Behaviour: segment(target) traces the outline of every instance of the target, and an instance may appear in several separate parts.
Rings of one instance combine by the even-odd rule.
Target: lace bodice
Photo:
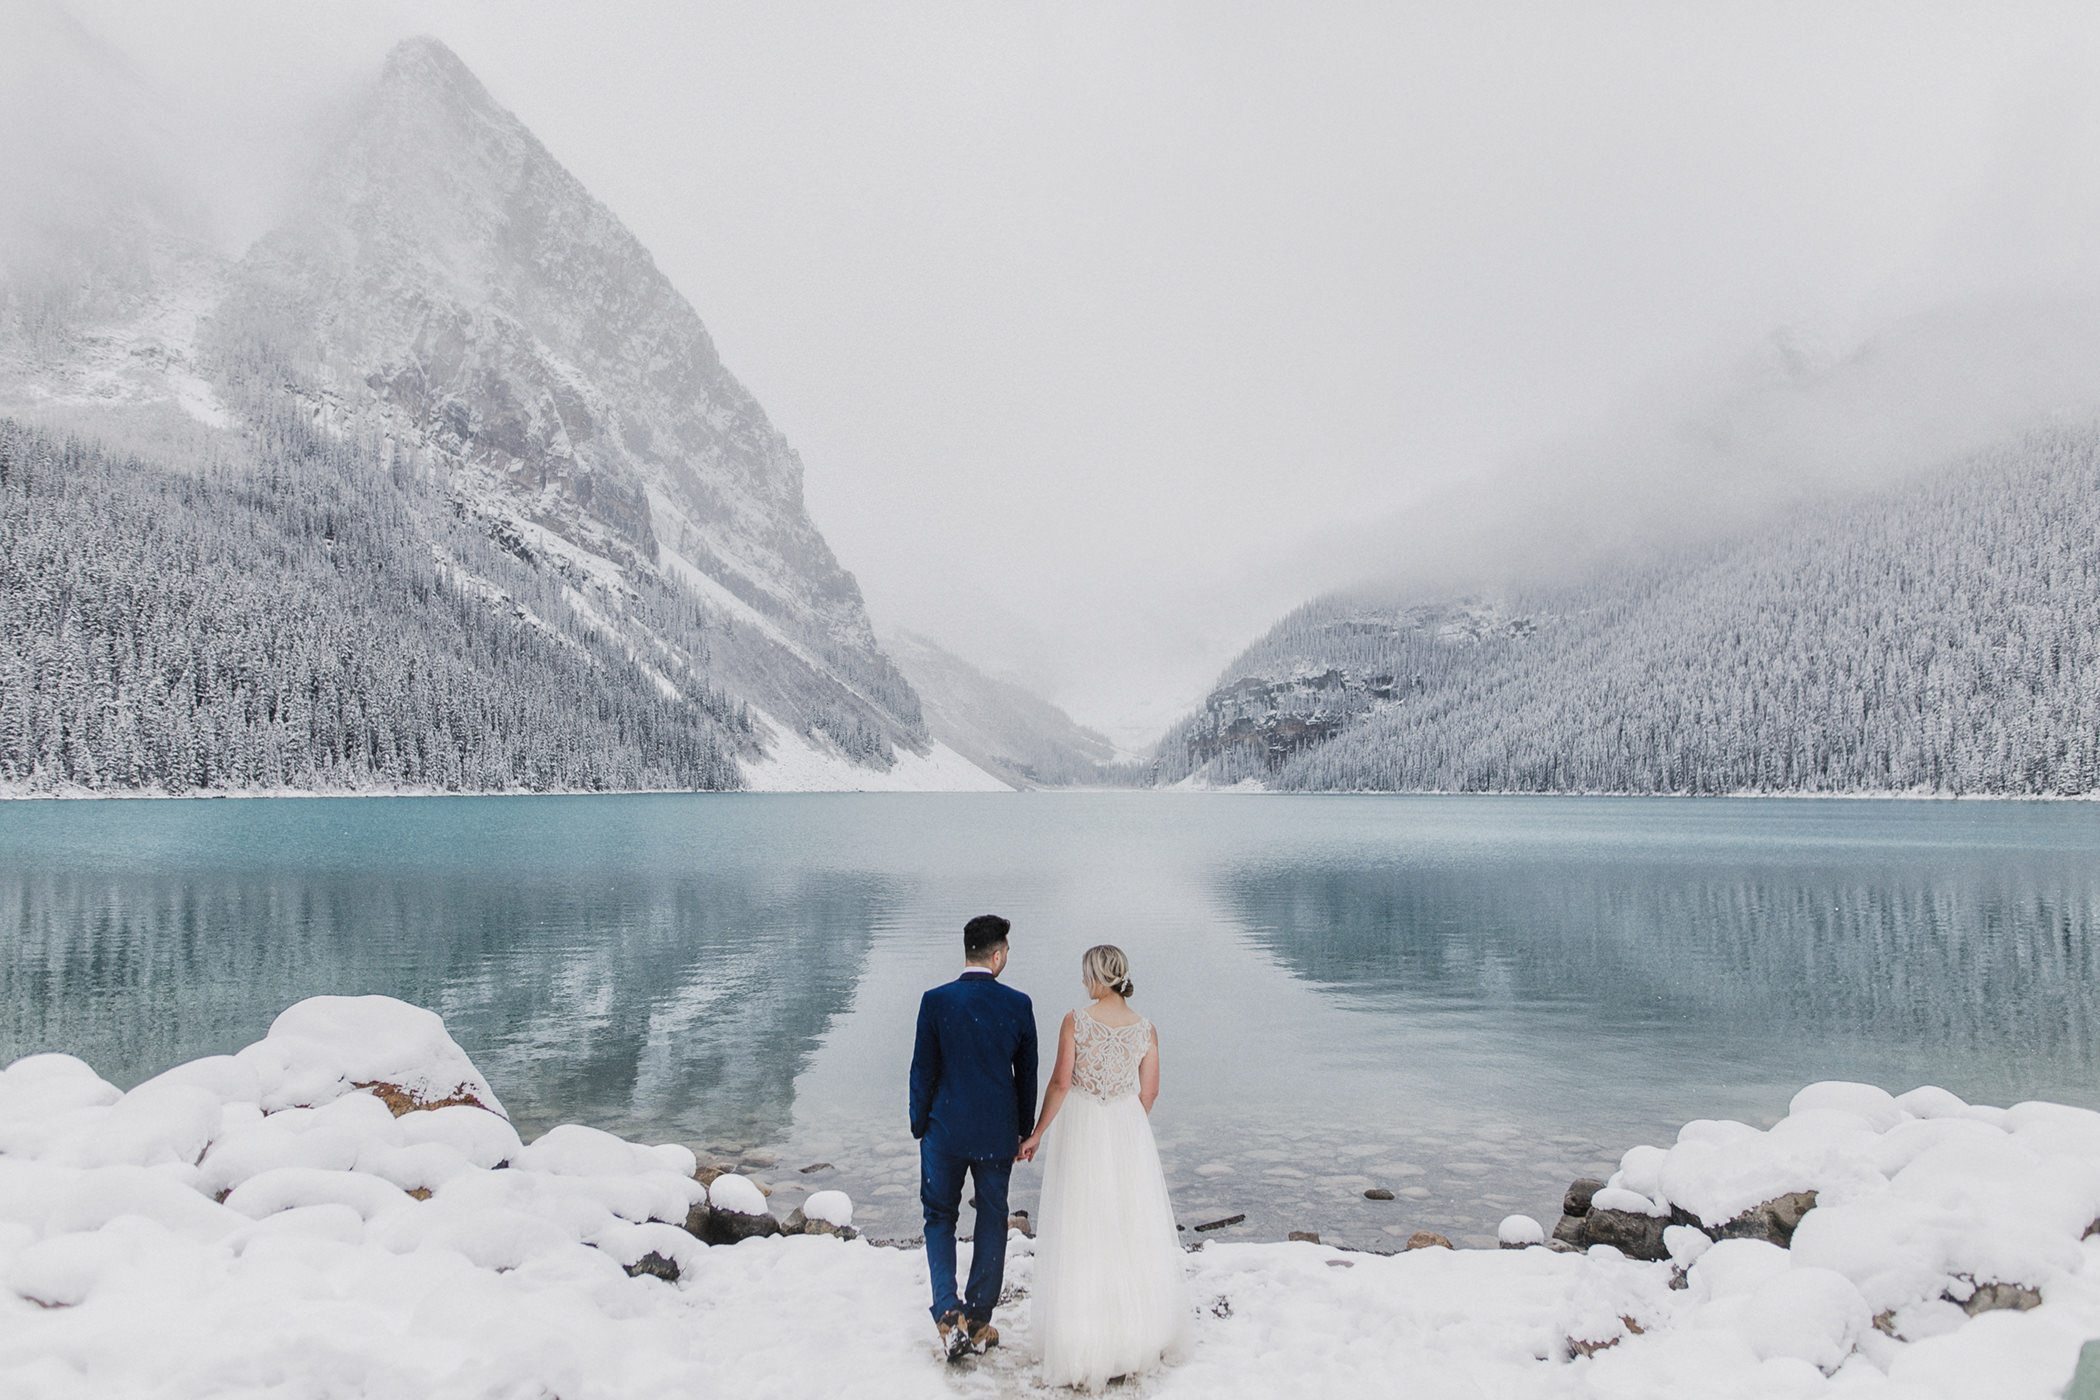
[[[1152,1024],[1142,1017],[1128,1026],[1110,1027],[1095,1020],[1084,1008],[1073,1013],[1075,1049],[1071,1083],[1074,1089],[1105,1101],[1133,1095],[1138,1091],[1139,1067],[1152,1042]]]

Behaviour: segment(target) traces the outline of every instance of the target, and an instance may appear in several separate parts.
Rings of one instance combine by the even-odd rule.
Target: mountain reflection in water
[[[478,1062],[527,1136],[566,1118],[657,1139],[756,1141],[785,1127],[801,1065],[857,983],[872,935],[895,900],[885,880],[756,858],[760,853],[669,835],[634,799],[601,798],[566,813],[527,803],[395,800],[68,804],[62,813],[102,839],[14,847],[0,874],[0,1063],[34,1049],[66,1049],[124,1085],[185,1058],[233,1050],[260,1037],[278,1009],[314,994],[384,993],[435,1009]]]

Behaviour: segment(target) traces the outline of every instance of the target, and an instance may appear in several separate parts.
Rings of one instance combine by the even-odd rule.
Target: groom
[[[921,1196],[933,1297],[932,1313],[950,1360],[998,1345],[998,1334],[990,1320],[1002,1288],[1008,1221],[1008,1185],[1020,1138],[1032,1125],[1037,1095],[1037,1037],[1030,998],[997,982],[1008,961],[1008,919],[980,914],[964,926],[965,969],[957,979],[926,992],[921,1001],[910,1081],[911,1134],[921,1143]],[[956,1226],[965,1171],[974,1184],[973,1256],[964,1299],[956,1295]]]

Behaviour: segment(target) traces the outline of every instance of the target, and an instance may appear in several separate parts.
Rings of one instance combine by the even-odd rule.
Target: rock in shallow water
[[[1409,1251],[1428,1248],[1438,1248],[1451,1249],[1455,1247],[1445,1235],[1428,1231],[1417,1231],[1407,1240],[1404,1249]]]
[[[1547,1237],[1541,1224],[1533,1218],[1519,1214],[1513,1214],[1503,1219],[1498,1226],[1497,1240],[1500,1247],[1506,1249],[1520,1249],[1543,1244]]]
[[[782,1233],[781,1223],[769,1213],[749,1214],[716,1208],[711,1210],[705,1224],[703,1238],[711,1245],[736,1244],[746,1239],[778,1235]]]
[[[1582,1177],[1573,1181],[1565,1192],[1563,1209],[1566,1216],[1580,1218],[1587,1214],[1597,1191],[1605,1188],[1607,1182],[1593,1177]]]

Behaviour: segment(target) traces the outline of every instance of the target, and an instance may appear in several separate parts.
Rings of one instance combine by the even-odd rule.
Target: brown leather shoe
[[[989,1320],[980,1321],[967,1320],[965,1324],[971,1345],[979,1352],[986,1352],[999,1346],[999,1333]]]
[[[935,1321],[942,1348],[949,1361],[957,1360],[970,1351],[971,1341],[968,1326],[960,1310],[948,1313]]]

